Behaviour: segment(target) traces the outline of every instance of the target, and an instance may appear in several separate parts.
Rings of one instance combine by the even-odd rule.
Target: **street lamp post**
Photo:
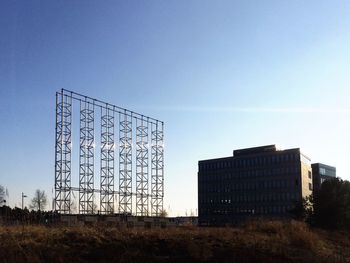
[[[24,198],[27,197],[22,191],[22,211],[24,208]]]

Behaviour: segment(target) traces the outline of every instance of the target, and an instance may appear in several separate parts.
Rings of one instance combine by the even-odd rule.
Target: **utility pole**
[[[22,211],[24,208],[24,198],[27,197],[22,191]]]

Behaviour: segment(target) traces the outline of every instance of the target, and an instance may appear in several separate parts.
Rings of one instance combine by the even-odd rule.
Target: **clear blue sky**
[[[37,187],[51,193],[54,179],[54,96],[57,89],[66,88],[102,99],[165,121],[166,133],[165,204],[175,216],[197,208],[197,161],[202,159],[232,155],[232,149],[275,143],[287,148],[300,147],[313,161],[335,165],[339,176],[349,180],[350,112],[350,1],[320,0],[298,1],[127,1],[17,1],[1,0],[0,7],[0,183],[9,188],[11,205],[19,204],[22,190],[31,197]]]

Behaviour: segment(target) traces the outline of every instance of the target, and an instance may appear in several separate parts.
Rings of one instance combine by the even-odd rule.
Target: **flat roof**
[[[233,156],[215,158],[211,159],[201,160],[198,162],[202,162],[217,161],[222,160],[231,159],[235,157],[242,157],[255,155],[259,154],[274,153],[279,152],[281,153],[291,151],[297,151],[305,157],[310,160],[310,158],[305,155],[306,154],[301,153],[300,148],[282,149],[284,150],[279,149],[275,144],[270,144],[272,145],[269,145],[254,147],[238,149],[233,151]]]
[[[246,148],[234,150],[233,153],[234,157],[235,156],[249,155],[259,153],[274,152],[277,150],[276,145],[272,144],[273,145],[267,145],[263,146]]]
[[[313,168],[314,166],[319,167],[328,168],[329,169],[336,170],[336,168],[337,167],[328,165],[321,163],[315,163],[311,164]]]

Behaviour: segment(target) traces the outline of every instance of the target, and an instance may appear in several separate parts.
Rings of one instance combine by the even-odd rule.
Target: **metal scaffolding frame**
[[[101,108],[101,163],[100,167],[101,172],[100,187],[101,191],[100,196],[100,210],[102,214],[109,214],[114,213],[114,156],[114,112],[107,108]]]
[[[63,89],[56,93],[56,132],[55,155],[55,193],[54,208],[57,212],[65,214],[72,213],[73,201],[71,197],[73,192],[79,192],[79,201],[78,208],[80,214],[92,214],[98,212],[104,214],[112,214],[117,211],[123,214],[135,214],[141,216],[160,216],[163,209],[164,185],[164,123],[156,119],[71,91]],[[79,110],[79,163],[79,187],[72,187],[72,179],[76,173],[72,169],[72,146],[72,132],[73,106],[78,104]],[[99,187],[95,188],[96,176],[95,169],[99,160]],[[100,138],[96,138],[96,127],[100,127]],[[115,162],[115,152],[119,152],[119,162]],[[149,180],[149,167],[150,169],[151,180]],[[99,201],[99,207],[94,203]],[[114,183],[119,179],[119,184]],[[133,207],[134,197],[136,201]],[[101,150],[96,152],[96,148]]]
[[[148,122],[143,119],[137,120],[136,125],[136,214],[142,216],[149,216],[148,205],[148,164],[149,160],[148,155]]]
[[[152,167],[151,178],[151,216],[160,216],[163,210],[164,185],[164,140],[163,127],[163,123],[159,124],[157,123],[152,125],[151,137],[151,145],[152,143],[151,151],[152,159],[151,163]]]
[[[79,176],[79,214],[92,214],[94,209],[94,196],[93,192],[94,186],[94,106],[93,102],[90,102],[85,99],[84,101],[80,101],[80,141]]]
[[[59,189],[59,191],[55,191],[55,208],[64,213],[70,212],[71,198],[71,148],[72,146],[71,141],[71,137],[72,129],[71,131],[72,117],[72,97],[66,95],[62,93],[56,93],[56,133],[55,156],[55,189]]]
[[[120,193],[119,206],[119,213],[132,214],[132,113],[130,117],[125,114],[119,114],[120,126],[119,143],[120,141],[119,164],[119,189]]]

